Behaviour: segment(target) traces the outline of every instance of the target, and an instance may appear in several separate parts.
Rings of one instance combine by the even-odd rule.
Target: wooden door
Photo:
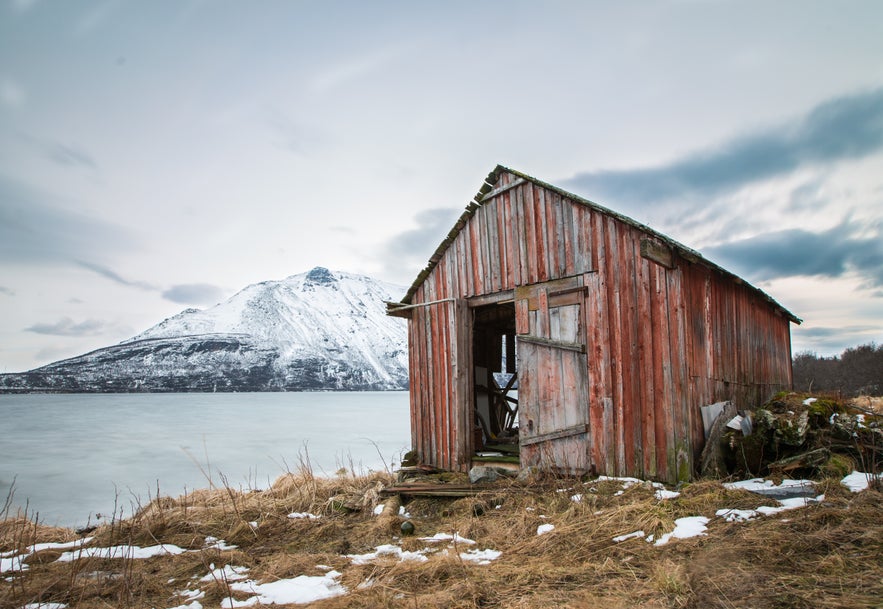
[[[581,473],[589,470],[589,411],[585,322],[582,308],[585,295],[582,275],[517,288],[515,295],[519,382],[519,436],[522,466],[537,466],[556,469],[569,473]]]

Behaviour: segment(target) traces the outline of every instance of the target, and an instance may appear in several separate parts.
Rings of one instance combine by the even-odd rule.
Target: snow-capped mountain
[[[407,329],[402,320],[387,316],[384,301],[399,300],[405,288],[358,275],[316,267],[307,273],[248,286],[225,302],[205,310],[188,309],[119,344],[48,365],[26,373],[0,376],[0,390],[117,391],[261,391],[284,390],[390,390],[408,387]]]

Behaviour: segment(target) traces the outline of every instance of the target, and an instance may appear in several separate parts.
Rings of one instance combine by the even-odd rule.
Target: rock
[[[727,475],[727,468],[723,451],[724,442],[723,437],[727,430],[727,424],[737,413],[736,405],[732,402],[728,401],[723,403],[710,427],[706,443],[701,455],[701,475],[713,477],[723,477]]]
[[[529,466],[520,469],[517,475],[517,479],[521,482],[526,482],[534,480],[540,476],[540,469],[536,466]]]
[[[488,483],[493,482],[505,476],[509,476],[513,475],[513,472],[503,468],[487,466],[474,466],[469,472],[469,479],[471,484]]]
[[[406,520],[406,521],[402,522],[400,527],[402,535],[409,536],[413,534],[415,530],[414,524],[410,521]]]

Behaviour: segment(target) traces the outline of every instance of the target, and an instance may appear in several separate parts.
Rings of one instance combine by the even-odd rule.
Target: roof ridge
[[[525,173],[498,163],[484,180],[477,193],[467,205],[464,211],[431,256],[426,266],[418,275],[410,287],[401,302],[409,305],[415,292],[435,267],[450,245],[478,208],[485,204],[485,197],[492,192],[501,172],[506,172],[546,189],[553,191],[565,198],[589,207],[598,212],[616,219],[660,240],[673,249],[683,258],[689,262],[700,264],[716,272],[722,273],[758,293],[762,298],[775,306],[792,322],[799,324],[803,321],[762,290],[754,286],[737,275],[704,257],[701,253],[650,227],[618,212]]]

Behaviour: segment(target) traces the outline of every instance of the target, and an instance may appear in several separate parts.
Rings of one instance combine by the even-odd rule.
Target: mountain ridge
[[[186,309],[119,343],[24,372],[0,375],[0,392],[263,391],[343,390],[398,390],[408,388],[406,325],[386,315],[384,301],[397,299],[406,288],[360,275],[318,267],[307,272],[248,285],[227,300],[207,309]]]

